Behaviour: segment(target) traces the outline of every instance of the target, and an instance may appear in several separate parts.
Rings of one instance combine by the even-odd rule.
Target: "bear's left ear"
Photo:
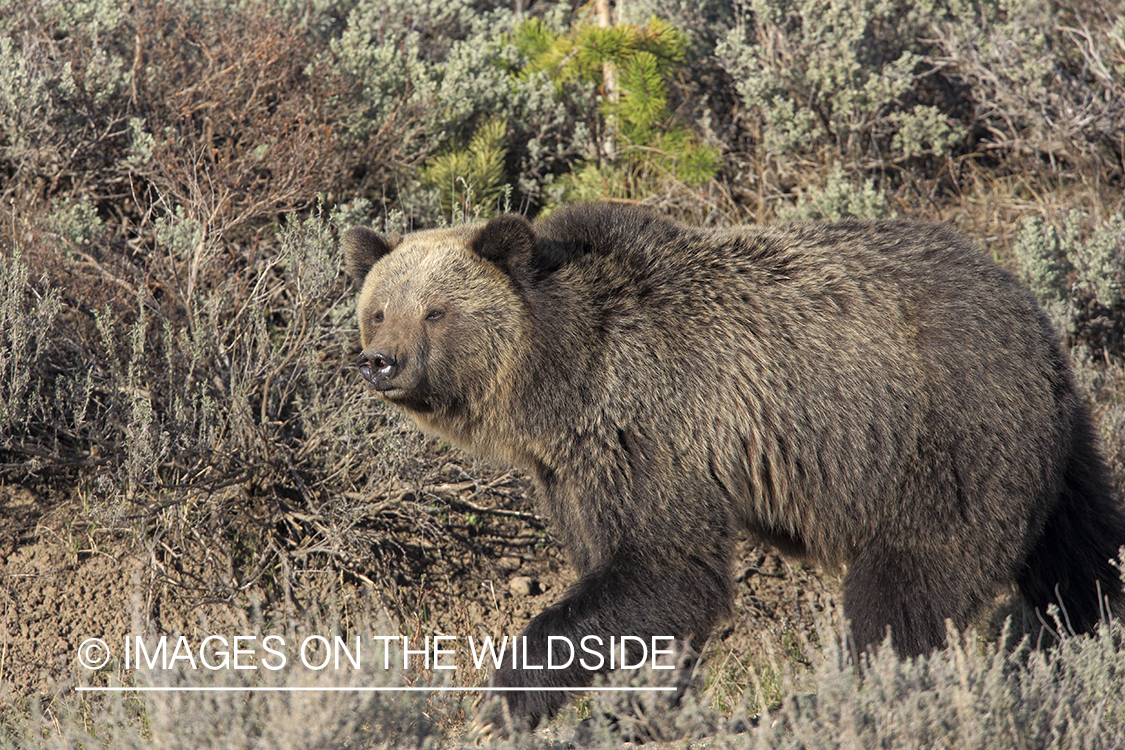
[[[515,214],[504,214],[489,221],[470,241],[470,248],[479,256],[495,264],[517,281],[521,281],[531,262],[536,244],[536,239],[530,223],[522,216]]]
[[[367,227],[357,226],[351,229],[342,237],[341,244],[344,250],[346,271],[355,284],[361,285],[371,267],[381,258],[390,252],[399,244],[400,239],[396,234],[386,238]]]

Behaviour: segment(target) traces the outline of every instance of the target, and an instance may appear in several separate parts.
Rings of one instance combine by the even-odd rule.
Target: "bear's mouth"
[[[408,398],[408,392],[404,389],[386,384],[376,384],[372,383],[368,385],[375,391],[376,395],[383,399],[388,401],[397,402]]]
[[[384,399],[400,405],[416,400],[416,393],[411,389],[404,387],[399,384],[384,381],[380,382],[374,381],[369,381],[371,386],[376,392],[378,396]]]
[[[392,388],[385,391],[379,391],[377,395],[395,406],[417,414],[428,414],[434,411],[433,405],[416,391],[399,388]]]

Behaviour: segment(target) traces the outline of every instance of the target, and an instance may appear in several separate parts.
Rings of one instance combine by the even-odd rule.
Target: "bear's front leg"
[[[517,668],[509,660],[494,673],[491,686],[529,689],[502,693],[508,716],[495,706],[477,720],[478,727],[500,729],[509,718],[518,728],[533,729],[542,718],[551,718],[571,695],[563,690],[542,691],[535,688],[587,688],[596,674],[608,672],[611,662],[620,669],[622,636],[628,636],[626,654],[631,664],[639,662],[641,642],[648,648],[651,665],[654,636],[659,649],[698,650],[720,618],[728,614],[733,592],[726,556],[718,553],[708,559],[703,555],[677,559],[662,558],[663,549],[640,553],[619,550],[612,560],[579,579],[564,598],[534,618],[519,641]],[[549,637],[556,636],[553,654],[556,665],[560,663],[560,649],[567,654],[572,645],[575,657],[565,668],[547,669]],[[658,663],[671,666],[674,657],[662,656]],[[617,646],[611,660],[610,640]]]

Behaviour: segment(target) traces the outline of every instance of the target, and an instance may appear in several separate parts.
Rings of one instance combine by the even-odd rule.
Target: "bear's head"
[[[363,350],[358,365],[359,371],[384,399],[409,411],[417,419],[444,432],[450,417],[466,416],[466,410],[489,396],[504,369],[512,366],[524,342],[527,326],[523,289],[536,242],[530,224],[521,217],[508,215],[478,224],[385,237],[365,227],[353,227],[342,239],[347,272],[360,287],[358,313]]]

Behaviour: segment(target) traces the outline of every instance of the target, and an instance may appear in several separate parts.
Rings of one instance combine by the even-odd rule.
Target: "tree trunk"
[[[616,117],[611,112],[605,118],[602,142],[602,154],[607,161],[612,162],[616,160],[617,150],[616,138],[617,128]],[[603,61],[603,97],[612,109],[618,102],[618,91],[616,67],[613,61]],[[598,26],[602,28],[607,28],[613,25],[612,13],[610,7],[609,0],[595,0],[595,7]]]

